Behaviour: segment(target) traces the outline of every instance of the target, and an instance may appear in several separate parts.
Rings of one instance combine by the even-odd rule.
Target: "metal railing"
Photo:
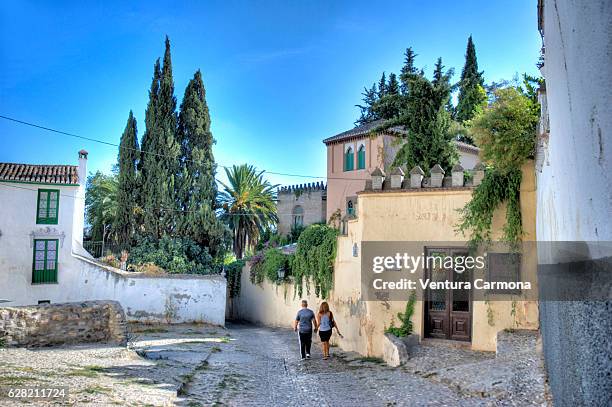
[[[129,246],[124,244],[120,244],[111,242],[95,241],[84,241],[83,244],[84,249],[88,251],[94,258],[99,258],[104,257],[108,255],[113,255],[119,257],[123,250],[129,250]]]

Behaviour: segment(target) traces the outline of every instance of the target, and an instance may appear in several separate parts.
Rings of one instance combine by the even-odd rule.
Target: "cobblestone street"
[[[303,361],[299,357],[296,333],[287,329],[274,329],[233,323],[226,329],[201,325],[131,326],[130,349],[111,346],[97,345],[31,349],[0,349],[0,386],[67,386],[70,394],[69,403],[73,405],[203,406],[218,405],[241,406],[442,406],[545,405],[542,376],[533,357],[520,350],[501,358],[491,354],[438,346],[421,346],[409,364],[400,368],[389,368],[379,360],[332,348],[332,358],[323,361],[318,339],[313,342],[312,359]],[[519,349],[533,348],[534,338],[532,334],[517,342]],[[20,405],[16,400],[0,399],[0,405]]]
[[[313,342],[312,360],[300,361],[296,334],[289,330],[261,328],[244,325],[231,326],[231,342],[223,346],[223,351],[211,354],[205,367],[197,371],[186,390],[184,405],[211,404],[267,406],[353,406],[357,405],[372,406],[466,406],[495,404],[493,399],[474,397],[463,397],[445,385],[431,381],[403,370],[389,368],[376,359],[363,358],[355,354],[347,354],[333,347],[331,360],[323,360],[317,340]]]
[[[184,405],[203,404],[287,406],[352,406],[356,405],[389,406],[450,406],[543,404],[543,399],[532,393],[524,393],[522,399],[515,399],[515,394],[499,393],[500,398],[466,393],[458,390],[458,385],[445,377],[438,381],[437,375],[424,366],[442,367],[445,361],[451,360],[456,363],[453,370],[455,375],[462,376],[461,365],[467,366],[480,362],[490,362],[495,359],[491,354],[436,347],[428,353],[421,350],[420,361],[423,365],[417,373],[412,365],[402,369],[389,368],[378,360],[361,357],[355,354],[332,349],[333,357],[329,360],[323,360],[317,339],[314,343],[312,359],[303,361],[299,358],[296,334],[289,330],[262,328],[245,325],[235,325],[230,328],[232,340],[223,346],[223,351],[211,354],[203,368],[198,370],[186,388]],[[464,381],[478,376],[473,366],[464,372],[472,376]],[[433,360],[432,353],[438,352],[439,361]],[[498,379],[499,375],[492,373],[488,376]]]

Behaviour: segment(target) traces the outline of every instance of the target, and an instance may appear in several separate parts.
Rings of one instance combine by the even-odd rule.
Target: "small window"
[[[344,170],[346,171],[350,171],[354,170],[354,152],[352,147],[350,147],[346,150],[345,154],[344,165]]]
[[[59,200],[60,190],[38,189],[38,195],[36,221],[37,224],[57,224],[58,222]]]
[[[358,150],[358,165],[357,169],[365,169],[366,167],[365,147],[364,145],[361,145]]]
[[[34,284],[47,283],[57,283],[58,248],[59,241],[56,239],[34,239],[33,269],[32,282]]]
[[[347,214],[352,215],[354,215],[355,214],[354,209],[354,205],[352,201],[350,199],[347,203]]]

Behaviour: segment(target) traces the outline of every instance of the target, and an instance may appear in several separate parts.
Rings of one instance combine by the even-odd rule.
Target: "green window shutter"
[[[358,151],[358,169],[365,169],[365,165],[366,161],[365,156],[365,147],[363,146],[361,146]]]
[[[32,284],[51,283],[57,283],[58,256],[59,244],[59,239],[35,239],[34,242],[33,263],[32,278]]]
[[[354,168],[354,154],[352,148],[350,148],[346,151],[345,156],[344,170],[347,171],[352,171]]]
[[[36,221],[37,224],[58,224],[59,202],[60,190],[43,189],[39,189],[38,192],[37,206]]]

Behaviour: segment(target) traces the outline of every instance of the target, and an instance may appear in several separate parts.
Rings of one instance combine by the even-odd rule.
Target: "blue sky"
[[[486,81],[509,79],[521,72],[535,73],[541,42],[537,31],[536,1],[402,1],[381,3],[369,1],[247,1],[163,2],[150,0],[146,2],[50,2],[4,1],[0,4],[0,114],[93,138],[118,143],[130,109],[138,119],[139,137],[144,133],[144,113],[155,59],[163,54],[165,34],[171,38],[176,97],[180,103],[186,84],[198,68],[202,71],[211,115],[217,161],[223,165],[247,162],[269,171],[325,176],[325,149],[320,140],[352,127],[359,111],[354,105],[360,102],[362,89],[378,79],[382,72],[400,72],[405,48],[411,45],[418,54],[417,63],[430,74],[438,55],[447,67],[454,67],[456,80],[463,65],[467,36],[473,34],[480,70],[484,70]],[[58,135],[0,120],[0,162],[76,164],[77,151],[85,147],[90,153],[89,170],[109,171],[116,158],[117,148]],[[294,184],[312,180],[272,175],[268,178],[275,183]]]

